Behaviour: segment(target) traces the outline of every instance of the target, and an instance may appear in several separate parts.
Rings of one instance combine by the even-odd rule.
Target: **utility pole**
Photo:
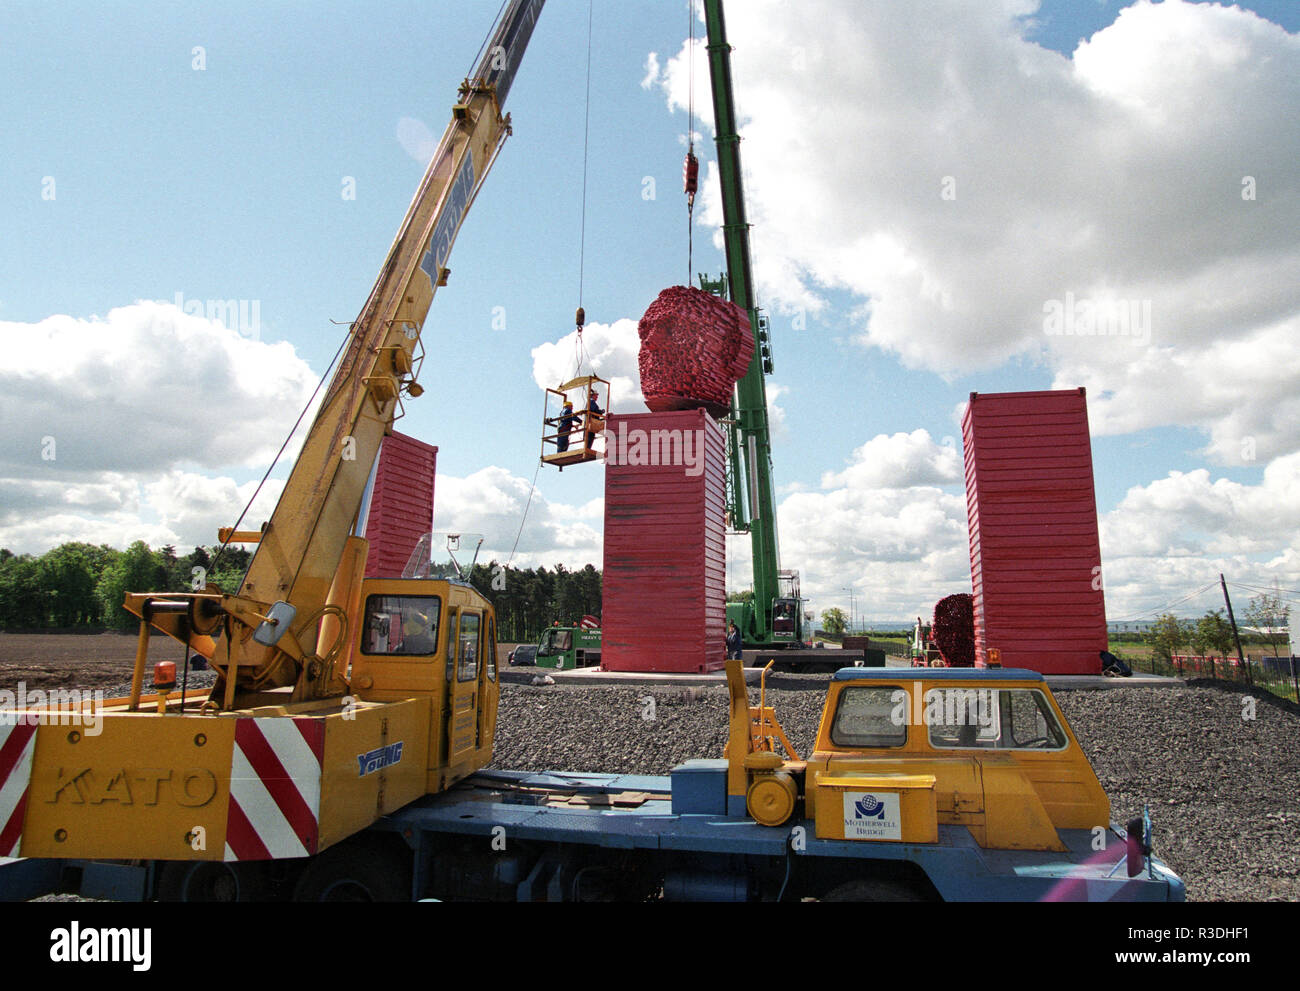
[[[1240,666],[1245,672],[1247,683],[1253,684],[1250,670],[1244,658],[1237,626],[1223,573],[1220,573],[1220,580],[1232,628]]]

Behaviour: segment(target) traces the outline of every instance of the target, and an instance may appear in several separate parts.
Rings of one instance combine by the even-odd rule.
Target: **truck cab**
[[[806,808],[819,836],[861,840],[884,839],[936,842],[939,824],[965,827],[982,848],[1065,851],[1058,830],[1109,827],[1109,801],[1040,673],[1024,670],[929,669],[919,677],[904,669],[854,669],[838,671],[831,683],[814,750],[805,767]],[[872,807],[869,816],[861,806],[865,798]]]
[[[844,668],[831,678],[813,752],[803,759],[796,754],[763,696],[751,707],[739,664],[728,662],[731,718],[726,758],[728,816],[747,816],[761,826],[801,829],[835,856],[862,858],[861,876],[846,887],[868,891],[881,872],[945,899],[1184,899],[1182,881],[1152,855],[1140,819],[1122,828],[1110,821],[1110,802],[1041,673],[1021,669],[893,668]]]
[[[599,666],[601,662],[601,630],[582,627],[551,627],[544,631],[539,639],[536,660],[536,666],[558,670],[573,670],[578,668]]]

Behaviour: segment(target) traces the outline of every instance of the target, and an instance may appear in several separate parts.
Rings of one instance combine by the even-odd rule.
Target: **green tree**
[[[828,633],[834,635],[839,635],[844,633],[847,623],[847,618],[840,607],[833,607],[822,611],[821,617],[824,630]]]
[[[1170,614],[1164,614],[1157,619],[1147,634],[1147,642],[1152,645],[1154,658],[1169,663],[1172,655],[1178,653],[1191,641],[1192,629],[1190,622],[1179,619]]]
[[[58,627],[71,627],[96,623],[100,613],[100,604],[95,592],[97,579],[86,556],[77,545],[69,543],[49,551],[37,561],[37,581],[44,603],[45,620],[48,624]]]
[[[1231,626],[1224,617],[1222,610],[1209,611],[1197,621],[1189,639],[1197,654],[1227,657],[1233,652],[1233,640]]]
[[[581,594],[583,614],[588,614],[600,618],[602,609],[602,574],[592,564],[588,564],[579,572],[575,573],[575,578],[579,585]]]
[[[137,619],[122,608],[126,593],[161,591],[166,580],[166,570],[158,556],[142,541],[136,541],[115,561],[107,567],[96,589],[102,607],[105,624],[125,630],[131,629],[137,624]]]
[[[563,627],[580,623],[584,610],[584,602],[579,584],[574,574],[570,572],[561,564],[557,564],[555,572],[555,588],[552,619],[558,619]]]
[[[228,545],[225,550],[219,552],[219,548],[211,548],[212,554],[209,566],[200,564],[196,566],[205,567],[207,581],[218,586],[224,592],[230,594],[238,593],[252,557],[252,552],[240,546]],[[192,581],[192,564],[185,574],[186,588]]]
[[[1279,656],[1279,646],[1286,642],[1289,625],[1289,605],[1285,604],[1280,595],[1272,593],[1264,593],[1251,599],[1245,612],[1246,622],[1260,632],[1274,652],[1275,657]]]
[[[41,592],[38,577],[38,563],[29,555],[15,556],[11,554],[0,562],[0,626],[6,629],[23,628],[38,628],[46,624],[45,602]]]

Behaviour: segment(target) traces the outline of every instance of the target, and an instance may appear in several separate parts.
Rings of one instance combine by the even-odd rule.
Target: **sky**
[[[1248,586],[1300,590],[1300,2],[1050,0],[747,0],[727,6],[758,297],[773,326],[775,371],[768,381],[782,567],[799,569],[814,611],[840,606],[865,622],[904,620],[971,586],[960,436],[960,416],[970,392],[1087,388],[1108,618],[1117,621],[1218,607],[1217,575]],[[499,4],[490,0],[366,3],[6,3],[0,14],[0,547],[35,555],[68,540],[192,548],[238,517],[365,300]],[[603,467],[537,470],[544,391],[574,372],[573,309],[586,308],[585,348],[597,373],[613,381],[612,410],[640,413],[636,322],[661,290],[687,281],[687,214],[679,178],[689,132],[689,5],[661,0],[549,0],[508,101],[514,131],[464,225],[424,329],[424,393],[397,428],[439,447],[435,528],[486,534],[484,555],[524,566],[601,564]],[[696,41],[695,132],[705,180],[695,211],[695,272],[724,269],[707,63]],[[1082,307],[1123,307],[1126,334],[1055,333],[1084,326]],[[747,539],[729,540],[729,586],[749,585]],[[281,463],[252,506],[249,521],[268,519],[288,464]]]

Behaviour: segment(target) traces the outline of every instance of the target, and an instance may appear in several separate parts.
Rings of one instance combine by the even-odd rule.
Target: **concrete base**
[[[1130,677],[1110,677],[1099,675],[1045,675],[1045,679],[1053,691],[1076,690],[1099,690],[1129,688],[1149,688],[1158,687],[1169,688],[1184,687],[1186,683],[1182,678],[1135,673]]]
[[[530,684],[534,676],[543,675],[552,677],[556,684],[596,686],[620,685],[661,686],[720,686],[726,683],[725,671],[706,674],[611,672],[595,668],[561,671],[528,666],[524,667],[504,667],[501,672],[501,681],[512,684]],[[1128,688],[1175,688],[1185,686],[1185,681],[1180,678],[1136,673],[1128,678],[1115,678],[1098,675],[1044,675],[1046,682],[1054,692],[1074,690],[1104,690]],[[798,675],[800,682],[769,672],[768,686],[784,689],[820,687],[823,683],[807,674]],[[911,667],[909,663],[890,658],[887,667],[898,670],[900,679],[914,672],[923,677],[926,669]],[[762,669],[745,667],[743,673],[747,684],[759,685]],[[828,673],[822,676],[828,681],[832,675]]]
[[[595,668],[586,668],[569,671],[557,671],[529,666],[504,668],[501,672],[501,679],[504,683],[529,685],[535,676],[549,676],[559,685],[579,685],[597,687],[616,685],[635,685],[643,687],[672,686],[726,686],[725,670],[705,674],[673,673],[610,672]],[[761,676],[761,670],[756,668],[744,668],[743,673],[747,684],[758,684]]]

